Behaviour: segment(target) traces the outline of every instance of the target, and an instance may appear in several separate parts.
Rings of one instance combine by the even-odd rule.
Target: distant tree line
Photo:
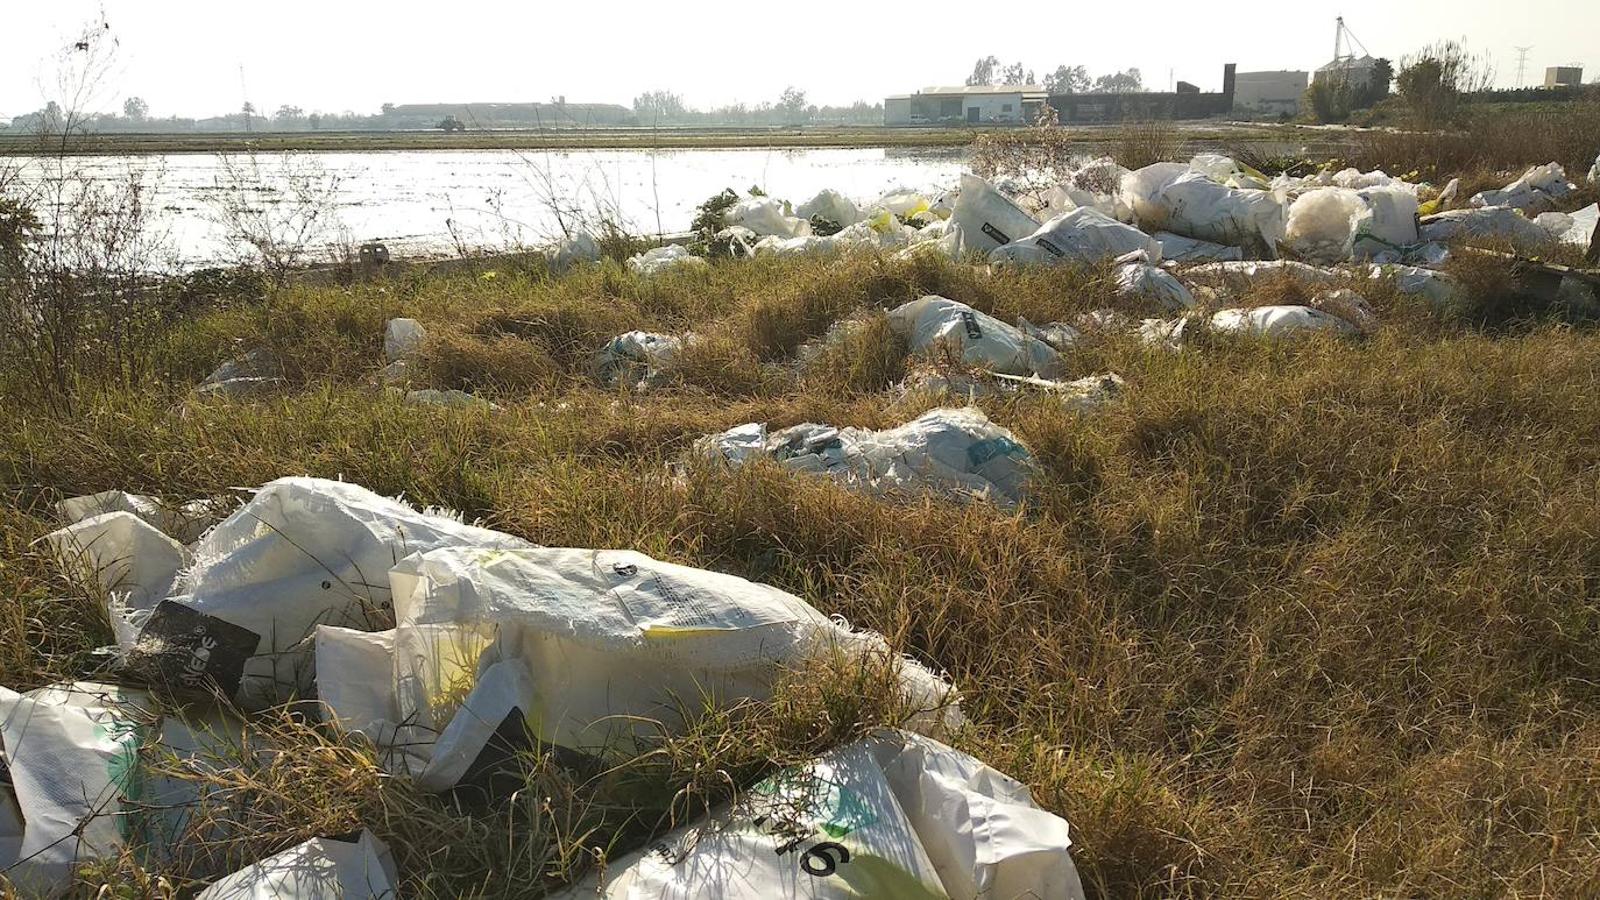
[[[748,105],[742,103],[702,110],[689,107],[680,95],[664,89],[643,92],[633,100],[632,109],[638,125],[733,125],[756,126],[882,124],[883,110],[881,103],[857,102],[847,106],[820,106],[809,103],[805,91],[792,86],[783,91],[777,101]]]
[[[1045,73],[1042,85],[1051,94],[1097,93],[1136,93],[1146,91],[1140,70],[1136,67],[1091,78],[1086,67],[1081,65],[1073,66],[1061,64],[1054,71]],[[1020,62],[1005,64],[994,55],[979,58],[965,82],[967,86],[994,85],[1035,85],[1035,72]]]

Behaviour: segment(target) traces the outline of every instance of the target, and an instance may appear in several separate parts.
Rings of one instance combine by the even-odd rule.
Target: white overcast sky
[[[1236,61],[1242,69],[1314,69],[1333,55],[1334,16],[1340,14],[1372,54],[1396,59],[1440,38],[1465,38],[1469,48],[1492,56],[1502,86],[1515,83],[1517,46],[1530,46],[1527,80],[1538,82],[1546,66],[1581,61],[1588,81],[1600,74],[1600,0],[1355,0],[1234,6],[1191,2],[994,4],[924,0],[914,3],[820,0],[791,3],[672,4],[597,0],[581,3],[403,2],[184,0],[9,0],[0,11],[0,119],[40,108],[54,83],[52,59],[82,24],[103,14],[120,41],[117,78],[92,111],[116,111],[127,94],[145,97],[153,115],[208,115],[237,110],[246,98],[266,112],[288,103],[310,110],[376,112],[381,103],[550,100],[629,103],[642,90],[666,87],[696,106],[774,100],[788,84],[805,89],[812,103],[844,103],[962,81],[980,55],[1022,61],[1041,75],[1061,63],[1085,65],[1095,74],[1137,65],[1151,88],[1164,89],[1171,77],[1218,90],[1223,62]]]

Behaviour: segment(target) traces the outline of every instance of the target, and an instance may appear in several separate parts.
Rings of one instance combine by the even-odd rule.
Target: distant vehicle
[[[437,126],[446,133],[457,132],[465,132],[466,126],[456,116],[450,115],[441,120]]]

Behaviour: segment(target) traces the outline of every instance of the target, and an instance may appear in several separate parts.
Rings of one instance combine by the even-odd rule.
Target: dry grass
[[[1048,321],[1115,304],[1102,271],[983,273],[937,262],[737,260],[681,277],[641,282],[608,262],[563,278],[462,279],[292,292],[261,309],[212,313],[164,337],[151,368],[172,374],[135,389],[82,379],[77,415],[58,415],[0,382],[0,661],[6,686],[23,689],[82,672],[88,649],[109,639],[86,590],[63,582],[32,547],[58,497],[112,487],[187,499],[295,473],[341,477],[421,503],[446,505],[546,545],[620,547],[768,581],[887,636],[894,648],[951,673],[974,725],[955,742],[1027,783],[1040,803],[1073,823],[1077,865],[1095,896],[1592,896],[1600,891],[1600,416],[1600,338],[1582,329],[1530,321],[1489,335],[1368,284],[1384,329],[1367,341],[1218,342],[1176,355],[1117,336],[1067,356],[1074,375],[1117,370],[1131,386],[1124,402],[1098,415],[1072,414],[1043,396],[983,402],[1032,449],[1044,469],[1035,500],[1021,515],[930,500],[894,505],[763,466],[669,477],[665,468],[699,435],[750,420],[886,427],[911,415],[886,391],[906,362],[876,310],[933,290],[1010,320]],[[396,847],[409,896],[504,896],[533,894],[769,770],[894,716],[880,677],[869,671],[815,676],[762,709],[705,716],[693,731],[607,778],[527,759],[527,790],[499,809],[469,814],[377,772],[367,749],[287,717],[253,723],[265,753],[214,789],[213,815],[235,814],[237,829],[207,859],[229,865],[317,834],[365,825]],[[502,413],[407,408],[374,392],[383,320],[410,314],[449,337],[432,350],[448,365],[494,374],[493,346],[517,340],[543,368],[537,383],[494,382]],[[682,382],[642,395],[601,392],[586,383],[586,354],[623,328],[705,334]],[[188,404],[184,387],[223,356],[266,340],[287,353],[296,387],[277,400]],[[862,323],[814,350],[800,346],[846,316]],[[165,874],[176,891],[185,874],[121,869],[119,886]],[[1294,288],[1279,285],[1229,302],[1277,302]]]

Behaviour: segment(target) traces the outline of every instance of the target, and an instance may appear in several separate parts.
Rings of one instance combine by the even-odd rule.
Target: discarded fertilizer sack
[[[1307,306],[1283,305],[1258,307],[1246,309],[1223,309],[1214,314],[1210,321],[1211,330],[1218,333],[1277,339],[1308,333],[1323,332],[1346,335],[1358,334],[1356,326],[1337,315]]]
[[[945,494],[956,498],[984,500],[1010,509],[1026,498],[1028,480],[1035,470],[1032,457],[1011,432],[992,423],[982,411],[974,407],[933,409],[905,425],[880,431],[806,423],[770,433],[762,423],[749,423],[703,439],[697,447],[708,457],[736,465],[758,457],[773,458],[787,470],[827,475],[854,489],[881,494]]]
[[[413,772],[428,790],[476,789],[494,794],[488,783],[509,753],[541,744],[604,761],[631,754],[663,731],[680,731],[685,717],[709,702],[721,707],[768,698],[783,670],[826,659],[862,662],[874,658],[896,664],[904,697],[920,726],[935,731],[960,722],[953,691],[946,682],[911,661],[894,659],[880,635],[850,631],[794,595],[740,577],[662,562],[632,551],[561,548],[494,549],[458,546],[410,555],[389,572],[397,627],[369,635],[326,625],[317,630],[317,675],[329,717],[400,754],[387,762],[395,770]]]
[[[1175,275],[1151,263],[1142,253],[1137,251],[1119,264],[1116,274],[1117,295],[1122,298],[1153,303],[1168,312],[1176,312],[1195,306],[1195,300],[1189,289]]]
[[[1161,244],[1132,226],[1117,221],[1099,210],[1089,207],[1080,207],[1055,217],[1030,234],[992,251],[988,260],[993,264],[1057,265],[1071,263],[1088,264],[1141,251],[1149,262],[1160,262]]]
[[[1555,239],[1551,234],[1517,210],[1507,207],[1488,207],[1482,208],[1450,210],[1422,218],[1420,222],[1420,235],[1422,240],[1444,242],[1474,238],[1509,242],[1519,250],[1536,252],[1552,243]]]
[[[1281,203],[1271,192],[1253,189],[1236,189],[1220,184],[1180,163],[1158,163],[1129,173],[1122,178],[1120,197],[1133,211],[1140,226],[1148,232],[1167,231],[1188,237],[1229,246],[1243,247],[1257,255],[1272,258],[1285,233],[1285,212]]]
[[[1520,177],[1502,189],[1483,191],[1473,196],[1470,201],[1471,206],[1478,208],[1503,207],[1519,210],[1530,216],[1554,209],[1560,201],[1576,190],[1576,186],[1567,180],[1563,167],[1553,162],[1540,166],[1532,167]]]
[[[1299,196],[1289,208],[1283,246],[1302,259],[1325,263],[1337,263],[1353,258],[1363,259],[1389,253],[1396,258],[1418,242],[1416,219],[1418,204],[1413,194],[1386,188],[1371,188],[1359,191],[1345,188],[1329,187],[1313,189]]]
[[[124,646],[127,666],[143,677],[176,689],[204,690],[214,685],[251,710],[279,702],[310,685],[309,648],[302,645],[319,623],[365,628],[384,627],[390,619],[389,569],[408,555],[442,547],[524,548],[530,545],[516,537],[464,524],[442,511],[423,512],[351,484],[310,478],[284,478],[265,485],[246,504],[206,534],[192,549],[193,562],[174,582],[170,595],[152,608],[129,614],[117,633],[138,633],[131,646]]]
[[[672,270],[682,268],[696,269],[705,268],[708,264],[704,258],[694,255],[684,246],[673,244],[659,246],[631,257],[625,262],[628,270],[645,277],[653,277]]]
[[[189,768],[203,767],[224,757],[242,740],[242,725],[215,712],[168,716],[142,691],[87,682],[55,685],[21,694],[0,687],[0,735],[8,776],[0,791],[0,804],[9,812],[0,839],[0,874],[25,897],[53,897],[69,891],[76,867],[91,861],[113,859],[128,850],[154,860],[184,848],[194,829],[188,815],[200,796],[194,780],[165,776],[147,766],[147,753],[176,758]]]
[[[1002,246],[1033,234],[1040,229],[1040,223],[978,176],[963,174],[960,183],[960,191],[955,203],[951,221],[959,236],[960,245],[958,249],[960,253],[977,252],[987,255]]]
[[[1005,374],[1054,377],[1066,368],[1058,351],[1043,341],[959,302],[935,295],[928,295],[895,308],[888,313],[890,328],[906,340],[912,353],[926,354],[942,348],[952,349],[965,364]]]
[[[218,519],[213,502],[204,500],[191,501],[180,505],[167,504],[155,498],[114,489],[67,499],[56,504],[57,515],[67,524],[75,524],[87,518],[109,512],[127,512],[137,516],[180,543],[188,544],[194,541]]]
[[[249,866],[215,882],[196,896],[194,900],[395,900],[399,881],[388,847],[364,829],[355,840],[315,838]]]
[[[708,822],[681,830],[611,864],[585,882],[559,895],[560,899],[673,897],[688,900],[839,900],[864,897],[966,900],[1030,898],[1082,900],[1084,891],[1070,855],[1071,839],[1068,822],[1035,806],[1026,787],[976,759],[933,740],[898,731],[882,731],[764,780]]]
[[[1012,376],[980,371],[948,371],[931,367],[920,367],[909,374],[898,387],[901,400],[925,401],[931,399],[942,402],[963,401],[969,404],[981,399],[1037,393],[1058,399],[1064,408],[1079,411],[1092,411],[1105,407],[1120,397],[1126,386],[1124,380],[1114,373],[1088,376],[1071,381],[1055,381],[1029,376]]]
[[[91,516],[47,535],[44,539],[61,569],[99,583],[108,606],[106,610],[120,646],[130,646],[138,626],[169,593],[181,570],[192,562],[188,549],[134,513],[117,511]]]
[[[595,379],[603,386],[612,387],[626,385],[641,390],[659,386],[667,381],[673,363],[688,337],[639,331],[632,331],[614,337],[594,356],[591,365]]]

